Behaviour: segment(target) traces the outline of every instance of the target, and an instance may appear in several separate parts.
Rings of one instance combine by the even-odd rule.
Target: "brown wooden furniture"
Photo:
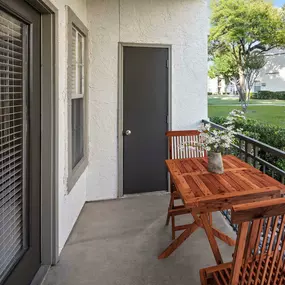
[[[184,131],[169,131],[165,134],[168,138],[169,159],[180,159],[184,158],[205,157],[207,153],[197,146],[197,144],[200,140],[200,132],[196,130],[186,130]],[[170,199],[166,221],[166,225],[168,225],[171,217],[172,233],[172,239],[175,240],[175,232],[183,230],[183,225],[176,226],[175,217],[179,215],[189,214],[189,212],[181,202],[180,205],[175,205],[175,201],[181,200],[180,194],[176,189],[174,184],[170,178],[171,188]]]
[[[270,284],[272,285],[285,284],[285,198],[282,198],[234,206],[231,213],[232,222],[239,225],[238,237],[234,255],[232,262],[200,270],[201,285],[213,284],[222,285],[241,285],[256,284],[261,285]]]
[[[285,185],[282,184],[232,155],[228,155],[223,157],[225,173],[220,175],[207,172],[207,158],[197,158],[174,160],[167,160],[166,163],[174,184],[183,201],[185,208],[191,212],[194,218],[194,223],[183,227],[184,231],[160,254],[159,258],[166,258],[174,251],[195,231],[200,227],[204,228],[211,246],[217,264],[223,263],[223,261],[216,242],[215,237],[217,237],[230,245],[234,245],[236,242],[217,229],[213,228],[209,219],[208,213],[222,210],[229,209],[234,205],[249,202],[270,199],[280,197],[281,192],[285,192]]]

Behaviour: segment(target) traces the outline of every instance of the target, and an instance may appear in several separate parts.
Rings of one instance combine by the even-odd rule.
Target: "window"
[[[86,59],[87,55],[87,36],[88,32],[86,27],[84,25],[77,17],[72,10],[68,6],[68,48],[68,80],[69,112],[69,175],[68,188],[70,191],[87,166],[87,130],[86,123],[87,83],[87,63]]]
[[[72,153],[71,157],[72,161],[72,168],[76,167],[76,166],[84,156],[84,83],[85,79],[84,72],[84,43],[85,37],[75,28],[77,27],[72,27],[72,74],[70,83],[72,87],[71,110],[71,120],[72,146]]]

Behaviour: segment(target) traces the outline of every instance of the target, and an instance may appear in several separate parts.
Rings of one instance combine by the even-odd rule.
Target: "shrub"
[[[255,92],[252,96],[252,99],[270,99],[285,100],[285,91],[271,92],[273,91],[260,91],[256,93]]]
[[[250,98],[255,99],[255,98],[257,95],[258,94],[254,92],[250,92]]]
[[[285,150],[285,128],[264,123],[261,123],[255,120],[251,119],[248,119],[244,121],[240,121],[236,122],[236,128],[241,128],[245,131],[242,132],[246,135],[246,133],[250,134],[254,134],[255,138],[269,145],[282,150]],[[223,117],[213,117],[212,116],[211,121],[217,124],[223,125],[225,122],[227,120]],[[253,137],[253,136],[248,135],[248,136]]]
[[[238,121],[234,124],[236,129],[243,129],[243,134],[249,137],[256,139],[278,149],[285,151],[285,128],[264,123],[261,123],[252,119],[248,119],[244,121]],[[264,155],[260,154],[264,159],[282,169],[285,170],[285,159],[281,159],[277,157],[273,157],[272,155]],[[217,124],[223,125],[227,119],[223,117],[213,117],[209,120]]]
[[[212,92],[208,92],[208,96],[213,95],[213,93]]]

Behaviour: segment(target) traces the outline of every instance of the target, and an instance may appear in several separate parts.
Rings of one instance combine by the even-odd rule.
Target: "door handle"
[[[124,133],[125,136],[130,136],[131,134],[131,130],[126,130]]]

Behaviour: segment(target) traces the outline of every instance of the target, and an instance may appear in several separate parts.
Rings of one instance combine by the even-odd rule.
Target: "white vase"
[[[213,173],[222,174],[224,173],[224,168],[223,164],[222,155],[221,153],[210,152],[208,156],[208,171]]]

